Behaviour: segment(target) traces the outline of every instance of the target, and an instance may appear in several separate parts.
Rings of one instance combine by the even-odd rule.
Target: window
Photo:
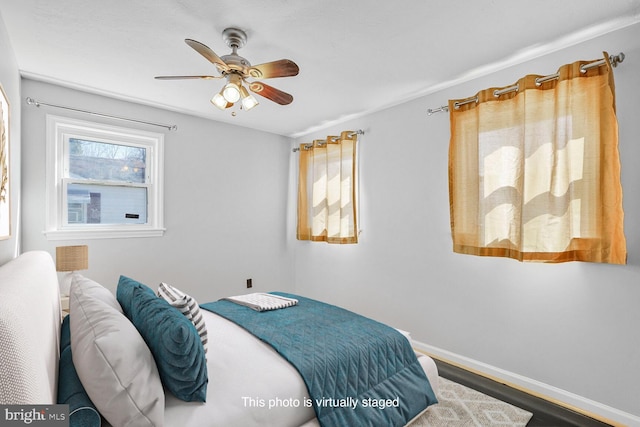
[[[165,135],[144,131],[117,127],[48,115],[47,120],[47,197],[48,211],[46,235],[48,239],[141,237],[161,236],[163,232],[162,190],[163,140]]]

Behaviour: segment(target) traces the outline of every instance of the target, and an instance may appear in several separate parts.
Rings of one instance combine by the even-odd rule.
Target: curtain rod
[[[358,129],[358,130],[350,132],[347,136],[350,138],[355,135],[363,135],[365,134],[364,130],[360,129]],[[305,144],[305,150],[309,150],[312,146],[313,148],[313,143],[309,144]],[[296,147],[291,150],[294,152],[300,151],[300,147]],[[333,141],[337,141],[339,137],[334,137]],[[321,141],[325,141],[324,139]]]
[[[64,106],[52,104],[47,103],[38,101],[30,97],[26,97],[26,101],[28,105],[33,105],[37,107],[43,106],[47,106],[57,108],[64,109],[87,114],[113,119],[132,122],[154,126],[161,127],[168,129],[169,131],[173,130],[177,131],[177,125],[170,125],[162,124],[139,120],[116,116],[100,113]]]
[[[586,73],[589,69],[601,66],[610,62],[613,67],[617,67],[618,64],[623,62],[625,58],[625,54],[622,52],[617,55],[609,55],[609,62],[604,58],[590,63],[584,64],[580,67],[581,73]],[[506,88],[494,91],[494,97],[498,97],[504,94],[511,92],[518,91],[519,87],[518,84]],[[559,78],[559,73],[556,73],[538,78],[535,81],[536,86],[540,86],[542,83]],[[454,105],[456,109],[463,105],[471,103],[477,103],[479,99],[475,96],[455,103]],[[427,115],[431,116],[432,114],[440,112],[448,112],[449,108],[447,104],[433,109],[429,108],[427,111]]]

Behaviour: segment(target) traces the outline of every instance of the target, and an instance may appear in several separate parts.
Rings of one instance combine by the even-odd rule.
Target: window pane
[[[69,177],[99,180],[141,183],[145,183],[146,148],[70,138],[69,143]]]
[[[69,224],[147,224],[147,187],[133,187],[110,185],[76,184],[68,184],[67,189],[67,214]]]

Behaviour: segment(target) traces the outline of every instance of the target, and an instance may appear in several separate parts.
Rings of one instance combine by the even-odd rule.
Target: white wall
[[[366,133],[361,140],[361,243],[343,246],[291,241],[296,249],[296,292],[335,303],[412,332],[414,339],[467,359],[502,369],[640,417],[640,336],[636,331],[640,321],[640,171],[640,119],[640,25],[634,26],[487,76],[299,138],[296,143],[304,142],[343,130],[363,128]],[[448,171],[449,118],[446,112],[427,117],[427,109],[446,105],[448,99],[468,97],[487,87],[509,85],[525,74],[552,74],[560,65],[582,59],[599,59],[603,49],[614,55],[623,50],[628,58],[615,70],[626,231],[629,258],[626,266],[607,265],[575,262],[557,265],[521,263],[507,259],[467,256],[453,253],[449,222]],[[429,54],[425,47],[415,54]]]
[[[4,240],[0,240],[0,265],[12,259],[18,254],[20,242],[18,227],[19,222],[18,218],[20,210],[20,182],[21,174],[20,125],[21,121],[20,100],[20,76],[12,47],[4,25],[2,16],[0,13],[0,82],[10,102],[10,127],[9,131],[10,145],[10,175],[9,179],[11,192],[10,196],[11,210],[11,238]]]
[[[190,293],[201,302],[246,292],[246,279],[252,278],[254,291],[293,290],[292,251],[287,247],[286,230],[286,205],[289,170],[289,140],[285,137],[107,98],[41,82],[22,80],[22,98],[31,97],[43,102],[153,122],[177,124],[177,132],[165,132],[165,235],[159,238],[103,239],[84,241],[48,241],[42,233],[45,226],[45,117],[47,113],[103,122],[121,126],[139,126],[51,108],[22,105],[23,129],[23,250],[44,249],[55,255],[55,245],[89,244],[89,270],[83,273],[114,291],[120,273],[153,286],[164,280]],[[163,129],[141,126],[146,129],[156,131]]]
[[[15,63],[0,63],[0,79],[13,100],[30,96],[43,101],[141,119],[178,124],[179,132],[166,134],[166,235],[161,238],[51,242],[44,238],[45,115],[48,109],[22,105],[23,139],[22,144],[23,250],[44,249],[53,253],[56,245],[89,243],[91,268],[85,274],[113,289],[120,273],[151,284],[164,280],[185,288],[202,301],[245,291],[245,278],[254,278],[254,291],[282,289],[333,302],[412,332],[414,338],[428,345],[556,387],[640,417],[640,339],[635,331],[640,321],[640,169],[636,164],[640,155],[640,82],[640,26],[635,26],[485,77],[300,138],[304,142],[339,130],[363,128],[366,132],[361,144],[361,243],[339,246],[295,241],[295,167],[297,156],[290,151],[293,144],[286,138],[93,95],[25,79],[20,93]],[[426,109],[443,105],[447,99],[467,97],[486,87],[508,85],[526,73],[550,74],[564,63],[597,57],[605,49],[613,53],[624,51],[628,57],[616,72],[626,232],[629,255],[628,266],[571,263],[559,265],[523,264],[512,260],[474,257],[452,254],[449,224],[447,162],[449,130],[447,114],[426,116]],[[0,242],[0,258],[10,257],[16,242]],[[0,30],[0,55],[12,51],[4,34]],[[13,118],[20,117],[17,101],[13,101]],[[329,265],[335,273],[323,271]]]

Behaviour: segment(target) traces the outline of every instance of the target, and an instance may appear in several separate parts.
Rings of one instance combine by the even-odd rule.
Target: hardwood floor
[[[456,382],[531,412],[533,416],[526,427],[610,427],[610,425],[559,406],[547,401],[512,388],[503,384],[475,374],[447,363],[434,359],[438,368],[440,376]]]

